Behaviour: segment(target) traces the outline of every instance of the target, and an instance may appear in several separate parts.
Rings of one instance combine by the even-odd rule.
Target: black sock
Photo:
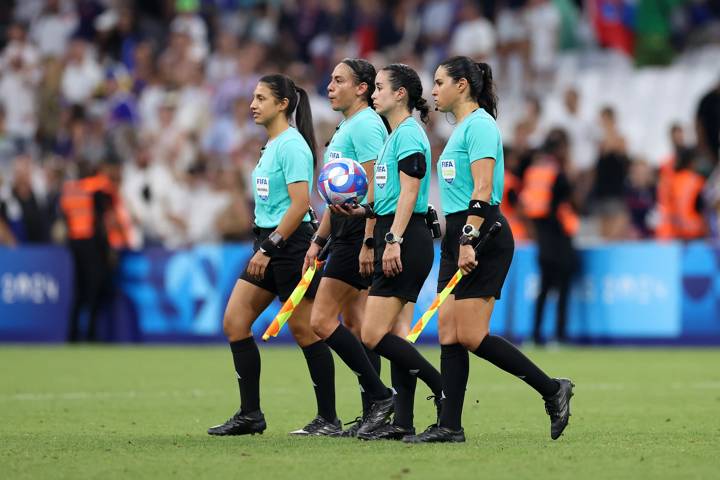
[[[553,396],[558,390],[559,384],[548,376],[519,350],[513,345],[502,337],[491,335],[487,335],[479,346],[473,353],[509,373],[516,376],[524,381],[544,397]]]
[[[405,370],[415,373],[423,382],[427,384],[437,398],[441,398],[442,384],[440,373],[415,349],[413,345],[396,335],[388,333],[378,343],[373,350]]]
[[[441,371],[444,397],[442,401],[442,408],[439,422],[440,426],[455,430],[461,430],[461,421],[463,406],[469,371],[469,356],[466,348],[460,344],[454,344],[450,345],[441,345]]]
[[[392,385],[396,393],[394,400],[395,407],[394,412],[393,424],[399,426],[407,428],[412,428],[414,424],[414,414],[413,416],[415,392],[417,381],[417,377],[394,362],[391,365],[391,377]]]
[[[244,413],[249,413],[260,409],[260,401],[259,384],[261,367],[261,363],[259,351],[253,337],[252,336],[245,339],[229,343],[230,344],[240,392],[241,404],[241,411]]]
[[[331,351],[326,343],[320,340],[308,346],[302,348],[309,369],[315,392],[318,410],[318,414],[332,423],[337,417],[335,402],[334,363]]]
[[[378,377],[381,373],[381,361],[380,357],[377,353],[363,345],[366,354],[371,364],[378,375]],[[372,404],[372,400],[368,394],[364,390],[360,381],[360,386],[363,416],[368,413]],[[360,377],[358,377],[359,382]]]
[[[389,390],[382,382],[379,376],[373,367],[366,354],[361,343],[344,325],[340,324],[336,329],[325,341],[338,355],[349,368],[356,374],[363,389],[373,401],[389,397]]]

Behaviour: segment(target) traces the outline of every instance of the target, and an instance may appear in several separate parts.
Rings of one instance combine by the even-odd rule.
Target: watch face
[[[472,225],[465,225],[462,230],[463,234],[467,235],[471,235],[472,234],[474,229]]]

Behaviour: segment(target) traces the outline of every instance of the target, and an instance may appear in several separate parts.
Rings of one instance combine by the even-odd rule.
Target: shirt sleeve
[[[467,148],[470,163],[486,158],[492,158],[497,160],[498,149],[500,138],[499,131],[495,125],[483,119],[479,119],[472,122],[465,131],[465,141]]]
[[[312,178],[309,176],[312,171],[312,155],[307,145],[300,141],[292,141],[283,145],[282,152],[279,156],[281,168],[282,169],[286,184],[305,181],[311,184]]]
[[[396,158],[398,162],[403,159],[415,153],[420,153],[425,154],[425,145],[419,129],[406,126],[399,128],[403,128],[402,132],[398,131],[396,137],[397,146],[396,151],[397,153]]]
[[[358,163],[365,163],[372,160],[376,160],[387,136],[387,131],[384,125],[381,121],[376,121],[362,126],[362,128],[357,128],[352,135],[352,140]]]

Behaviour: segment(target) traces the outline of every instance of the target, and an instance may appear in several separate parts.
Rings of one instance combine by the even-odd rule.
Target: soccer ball
[[[368,180],[365,172],[363,168],[358,162],[351,159],[339,158],[328,161],[322,168],[319,175],[317,184],[319,193],[328,204],[337,205],[345,203],[360,203],[367,193],[368,185]]]

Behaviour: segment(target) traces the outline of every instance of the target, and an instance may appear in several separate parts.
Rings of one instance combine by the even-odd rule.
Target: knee
[[[227,339],[231,342],[247,338],[252,335],[251,328],[251,324],[247,324],[239,320],[229,313],[225,313],[223,320],[223,331]]]
[[[458,342],[471,352],[477,349],[485,338],[489,333],[488,329],[476,329],[472,331],[458,331],[457,338]]]
[[[309,323],[305,324],[300,324],[296,323],[294,324],[290,324],[290,329],[293,336],[297,344],[302,347],[310,345],[314,343],[319,340],[318,336],[314,333]]]
[[[366,347],[370,349],[374,349],[374,348],[384,335],[385,334],[381,335],[375,330],[366,325],[361,328],[361,341]]]
[[[314,333],[314,334],[323,339],[328,338],[334,331],[337,325],[337,320],[323,313],[318,310],[314,309],[311,316],[310,325],[311,329]]]

